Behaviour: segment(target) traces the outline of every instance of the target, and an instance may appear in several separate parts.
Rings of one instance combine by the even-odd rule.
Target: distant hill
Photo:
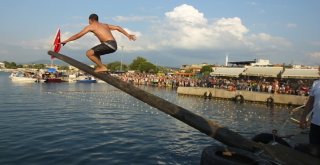
[[[40,60],[24,63],[27,64],[51,64],[51,62],[52,61],[48,60],[42,59],[44,60]],[[60,60],[54,60],[54,62],[53,63],[57,65],[70,65]]]

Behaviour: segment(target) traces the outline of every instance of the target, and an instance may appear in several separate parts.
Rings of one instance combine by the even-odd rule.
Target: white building
[[[256,59],[255,61],[257,62],[250,64],[253,66],[266,66],[271,65],[269,60],[261,59]]]
[[[184,73],[188,70],[192,72],[192,73],[196,73],[200,72],[201,68],[204,66],[210,65],[206,63],[201,63],[203,64],[196,64],[186,65],[182,65],[181,69],[180,67],[180,72]]]
[[[5,68],[5,64],[1,62],[0,63],[0,68]]]
[[[229,62],[228,56],[226,56],[226,65],[227,67],[229,63],[230,64],[233,66],[235,65],[238,66],[247,67],[245,68],[254,66],[256,67],[272,66],[270,65],[272,65],[269,60],[261,59],[256,59],[248,61],[241,61]]]

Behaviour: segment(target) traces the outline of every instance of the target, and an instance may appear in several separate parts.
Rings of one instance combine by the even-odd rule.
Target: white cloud
[[[156,20],[159,18],[155,16],[131,16],[127,17],[123,16],[117,16],[113,18],[114,21],[119,22],[136,22],[147,21],[151,21]]]
[[[139,43],[140,38],[143,37],[141,32],[137,31],[134,31],[130,29],[126,28],[123,28],[130,34],[135,34],[138,39],[139,40],[134,42],[136,43],[133,43],[133,41],[129,41],[129,39],[125,36],[117,31],[113,32],[113,34],[116,40],[118,45],[118,48],[119,50],[122,45],[124,47],[124,51],[130,52],[135,51],[142,51],[147,48],[148,45],[140,44]]]
[[[233,18],[222,18],[214,23],[214,28],[216,33],[229,33],[238,38],[238,39],[242,39],[245,34],[249,31],[242,23],[241,19],[237,17]]]
[[[252,6],[256,6],[258,4],[256,2],[252,1],[248,2],[246,2],[246,4]]]
[[[20,42],[20,43],[16,44],[18,43],[11,44],[13,45],[20,46],[25,49],[34,50],[48,50],[51,46],[51,45],[53,42],[51,38],[51,43],[49,38],[47,38],[45,39],[29,40],[25,40]]]
[[[292,45],[286,39],[269,35],[265,33],[255,34],[249,34],[249,29],[244,25],[239,17],[229,18],[221,18],[209,23],[208,19],[204,17],[204,14],[200,12],[192,6],[184,4],[173,9],[172,11],[165,13],[166,18],[160,25],[158,24],[153,27],[153,32],[152,36],[148,38],[150,42],[144,42],[148,45],[154,45],[151,47],[160,50],[166,49],[205,50],[227,50],[231,51],[235,50],[243,50],[256,52],[263,51],[282,49],[286,47],[290,47]]]
[[[147,28],[142,31],[136,31],[126,28],[127,32],[137,35],[137,41],[133,42],[128,40],[125,36],[118,32],[113,32],[119,47],[124,45],[124,52],[131,53],[141,54],[139,53],[154,51],[156,55],[162,52],[170,52],[173,58],[178,59],[184,54],[189,54],[190,58],[200,59],[204,59],[208,57],[208,51],[211,54],[217,53],[234,52],[235,54],[242,51],[242,54],[251,54],[252,57],[257,58],[256,56],[262,54],[273,54],[276,56],[291,48],[291,43],[284,38],[264,33],[252,33],[239,17],[227,18],[219,18],[212,21],[207,21],[213,19],[207,19],[204,14],[194,7],[186,4],[175,7],[172,11],[164,12],[164,18],[149,16],[134,16],[128,17],[118,16],[114,18],[117,22],[140,21],[144,19],[148,19],[152,20]],[[79,50],[84,51],[100,43],[94,35],[90,34],[85,36],[78,40],[67,44],[63,49]],[[22,42],[22,46],[37,49],[48,50],[53,41],[54,34],[48,38],[32,41]],[[78,32],[75,30],[81,30],[80,25],[74,25],[68,24],[66,28],[62,28],[62,40]],[[198,55],[191,52],[207,52],[207,55]],[[82,28],[85,25],[81,24]]]
[[[310,44],[314,46],[320,46],[320,41],[312,41]]]
[[[290,29],[297,28],[298,26],[298,25],[293,23],[289,23],[285,26]]]
[[[123,35],[117,32],[113,32],[119,46],[124,46],[126,51],[130,52],[145,51],[168,50],[172,49],[189,50],[230,50],[244,50],[256,52],[262,51],[275,50],[285,47],[289,47],[290,43],[283,38],[272,36],[266,33],[254,34],[249,34],[249,29],[244,25],[239,17],[229,18],[221,18],[211,22],[198,10],[192,6],[185,4],[183,4],[164,14],[165,18],[159,23],[155,23],[148,29],[151,33],[135,31],[125,28],[128,32],[136,35],[138,39],[135,43],[131,42]],[[90,34],[78,40],[69,43],[62,49],[81,50],[85,50],[89,49],[95,45],[99,44],[98,40],[94,35]],[[46,39],[42,39],[30,41],[22,41],[21,45],[25,48],[40,50],[48,50],[52,44],[54,36],[54,34]],[[82,24],[67,24],[62,30],[61,38],[65,39],[78,32],[63,31],[64,29],[75,29],[80,30],[86,25]],[[142,17],[125,17],[120,16],[116,17],[118,21],[138,21],[144,18]],[[152,16],[151,16],[145,18],[157,18]]]
[[[182,5],[177,7],[173,9],[173,11],[165,13],[165,15],[170,21],[170,23],[174,24],[183,25],[187,24],[198,25],[203,25],[207,24],[207,20],[208,19],[204,18],[204,14],[200,12],[192,6],[185,4]]]
[[[27,40],[21,41],[21,42],[17,44],[23,47],[22,48],[26,49],[35,50],[48,50],[53,48],[54,39],[56,34],[52,34],[51,36],[44,38],[32,40]],[[73,41],[67,44],[68,49],[77,50],[83,49],[84,48],[90,43],[94,42],[93,36],[91,35],[86,35],[86,36],[76,41]],[[70,32],[65,32],[61,31],[61,41],[63,41],[65,39],[76,33],[71,34],[73,33]],[[84,43],[80,42],[81,40],[85,40]]]
[[[89,24],[81,23],[68,23],[66,24],[65,24],[61,26],[61,30],[77,29],[81,30],[82,29],[87,25]]]
[[[85,50],[89,49],[94,46],[98,44],[99,44],[99,40],[91,33],[89,33],[79,39],[74,41],[72,41],[66,44],[63,49],[80,50]],[[77,33],[67,32],[63,32],[61,35],[61,37],[62,41],[68,38]]]
[[[249,36],[246,38],[249,44],[248,45],[251,50],[257,53],[262,52],[266,52],[273,53],[274,51],[278,51],[291,47],[291,43],[285,39],[281,37],[277,37],[264,33],[260,33],[258,34],[253,34]]]
[[[308,53],[307,56],[310,57],[320,59],[320,52],[310,52],[312,53]]]
[[[9,54],[9,51],[4,49],[1,49],[0,51],[0,55],[5,55]]]
[[[160,24],[154,26],[152,38],[155,41],[150,43],[158,43],[154,47],[161,49],[164,47],[168,48],[189,49],[215,49],[226,48],[228,44],[225,44],[225,42],[233,42],[239,45],[238,40],[242,40],[244,35],[249,31],[242,23],[240,18],[237,17],[233,18],[222,18],[209,24],[207,18],[205,18],[203,13],[200,12],[192,6],[184,4],[173,9],[172,11],[165,13],[166,19]]]

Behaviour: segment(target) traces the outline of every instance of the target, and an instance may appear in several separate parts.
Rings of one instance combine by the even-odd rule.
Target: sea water
[[[126,164],[199,164],[202,150],[209,145],[222,145],[215,140],[168,115],[152,107],[105,83],[86,84],[74,83],[14,83],[8,77],[9,73],[0,72],[0,164]],[[262,132],[268,132],[281,127],[288,117],[289,108],[283,107],[267,108],[266,105],[253,103],[237,104],[231,101],[221,100],[205,100],[199,97],[181,96],[173,90],[165,88],[141,87],[142,89],[168,100],[206,118],[213,120],[248,138]],[[285,128],[285,133],[291,133],[297,130],[296,126],[292,125]]]

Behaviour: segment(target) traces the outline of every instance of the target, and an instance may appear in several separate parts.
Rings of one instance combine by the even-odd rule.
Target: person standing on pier
[[[89,25],[84,28],[83,30],[64,41],[60,44],[64,45],[67,43],[78,39],[87,33],[90,32],[94,33],[94,34],[100,41],[102,43],[92,48],[86,52],[87,57],[96,64],[97,64],[97,69],[96,67],[95,72],[103,72],[107,71],[107,67],[102,64],[101,57],[99,56],[106,54],[112,53],[116,51],[117,49],[117,44],[114,37],[111,32],[112,30],[116,30],[127,36],[129,40],[135,41],[136,40],[136,36],[128,33],[122,28],[120,26],[116,26],[102,23],[99,22],[97,14],[91,14],[89,17]]]
[[[305,106],[305,109],[301,117],[300,122],[300,127],[304,129],[307,127],[307,122],[306,118],[308,114],[308,113],[312,111],[312,113],[309,137],[310,144],[312,144],[320,146],[320,80],[316,80],[313,84],[311,89],[310,91],[310,95],[307,102]],[[320,74],[320,67],[319,65],[318,70],[319,76]]]

